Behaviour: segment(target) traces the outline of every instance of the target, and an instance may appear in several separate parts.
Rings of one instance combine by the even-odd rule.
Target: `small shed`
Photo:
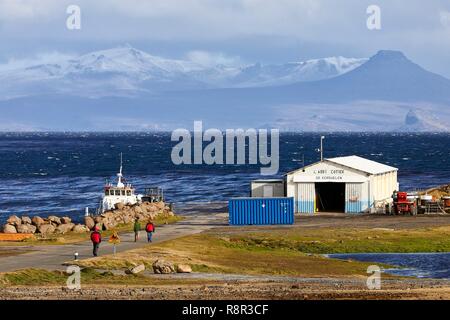
[[[251,197],[261,198],[284,197],[285,195],[285,183],[284,179],[267,179],[265,180],[257,180],[251,181]]]

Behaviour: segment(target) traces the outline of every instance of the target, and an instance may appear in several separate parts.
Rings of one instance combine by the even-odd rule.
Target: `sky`
[[[26,65],[38,61],[53,61],[97,50],[106,49],[127,44],[152,54],[166,57],[187,59],[206,64],[280,63],[332,56],[369,57],[381,49],[401,50],[412,60],[429,70],[450,78],[450,0],[368,0],[149,0],[145,1],[133,0],[0,0],[0,69],[20,65]],[[69,30],[66,26],[68,5],[78,5],[81,10],[81,30]],[[381,10],[381,30],[368,30],[366,23],[368,16],[366,10],[369,5],[378,5]]]

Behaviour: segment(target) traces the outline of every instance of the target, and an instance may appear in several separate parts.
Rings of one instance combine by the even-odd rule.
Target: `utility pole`
[[[321,161],[323,161],[323,141],[325,138],[325,136],[321,136],[320,143],[320,149],[321,157]]]

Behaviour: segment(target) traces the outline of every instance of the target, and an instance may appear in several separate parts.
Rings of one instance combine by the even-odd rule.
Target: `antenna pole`
[[[122,151],[120,154],[120,172],[122,175]]]
[[[323,161],[323,140],[326,138],[323,136],[321,136],[320,143],[320,149],[321,157],[321,161]]]
[[[120,153],[120,169],[118,174],[117,175],[118,179],[117,186],[119,187],[123,187],[122,180],[122,153]]]

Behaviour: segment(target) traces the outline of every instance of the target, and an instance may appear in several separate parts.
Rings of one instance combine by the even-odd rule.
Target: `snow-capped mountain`
[[[327,58],[310,60],[303,62],[297,62],[275,65],[266,65],[256,64],[241,68],[237,74],[231,79],[234,84],[235,87],[248,87],[275,86],[296,83],[296,82],[317,81],[332,78],[348,72],[358,67],[368,60],[366,59],[345,58],[340,56]],[[231,87],[234,85],[230,83]]]
[[[87,97],[118,96],[132,96],[143,92],[152,93],[163,91],[214,88],[238,88],[287,85],[298,82],[322,80],[341,75],[354,69],[364,63],[367,59],[358,59],[339,57],[334,57],[274,65],[263,65],[258,63],[244,66],[229,66],[219,65],[211,67],[202,65],[191,61],[170,59],[155,56],[128,46],[116,48],[89,53],[81,56],[52,63],[31,65],[25,67],[0,71],[0,81],[5,84],[0,90],[0,101],[18,97],[48,94],[68,94]]]
[[[282,130],[315,131],[450,131],[450,80],[426,70],[407,58],[402,52],[385,50],[380,51],[367,60],[331,58],[276,65],[222,66],[207,67],[191,61],[166,59],[152,56],[136,49],[127,47],[100,51],[78,57],[13,69],[0,68],[0,111],[0,130],[120,130],[133,130],[190,128],[194,120],[203,120],[209,127],[222,128],[274,127]]]

